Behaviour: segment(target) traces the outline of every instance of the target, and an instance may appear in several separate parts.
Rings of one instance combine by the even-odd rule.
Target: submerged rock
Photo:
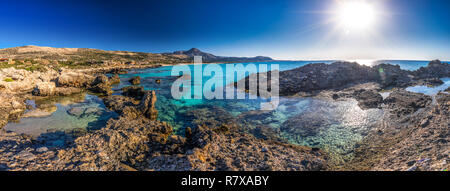
[[[132,84],[135,85],[139,85],[141,80],[141,77],[140,76],[136,76],[132,78],[128,81]]]
[[[120,82],[120,76],[119,78],[118,74],[116,74],[114,75],[110,77],[109,76],[109,81],[111,85],[115,84],[119,84]]]
[[[144,87],[140,86],[129,86],[122,88],[122,95],[129,97],[131,97],[137,99],[142,99],[145,93]]]

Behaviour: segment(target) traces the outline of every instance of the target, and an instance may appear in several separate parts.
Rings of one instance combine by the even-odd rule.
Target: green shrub
[[[4,81],[7,82],[12,82],[15,81],[11,78],[5,78]]]

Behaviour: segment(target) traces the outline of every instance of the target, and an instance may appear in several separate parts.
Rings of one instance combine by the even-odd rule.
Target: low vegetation
[[[4,81],[7,82],[12,82],[15,81],[11,78],[5,78]]]

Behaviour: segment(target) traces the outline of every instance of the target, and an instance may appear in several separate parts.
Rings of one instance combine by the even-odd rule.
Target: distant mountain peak
[[[200,56],[202,56],[203,62],[245,62],[264,61],[271,61],[273,60],[269,57],[260,56],[254,57],[233,57],[217,56],[210,53],[203,52],[200,50],[196,48],[192,48],[188,50],[177,51],[173,52],[173,54],[180,55],[185,55],[189,57]]]
[[[187,51],[188,52],[202,52],[198,49],[196,48],[192,48]]]

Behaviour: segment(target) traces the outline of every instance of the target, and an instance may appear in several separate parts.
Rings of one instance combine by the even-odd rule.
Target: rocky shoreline
[[[13,79],[13,82],[0,82],[0,127],[21,118],[27,109],[25,100],[41,97],[63,96],[88,91],[100,95],[106,107],[120,115],[109,120],[105,127],[76,136],[71,143],[63,147],[48,147],[30,137],[6,131],[0,128],[0,170],[127,170],[297,170],[440,170],[449,168],[449,117],[450,95],[446,93],[438,93],[435,97],[404,91],[405,87],[413,85],[434,85],[442,83],[439,78],[450,77],[450,65],[439,61],[432,61],[428,66],[415,71],[406,71],[397,66],[382,64],[373,67],[363,66],[355,63],[311,64],[292,70],[280,72],[280,95],[306,97],[316,97],[332,100],[355,99],[361,109],[379,109],[384,111],[382,122],[371,128],[362,141],[358,142],[354,149],[355,157],[351,160],[344,163],[330,162],[330,156],[320,149],[288,144],[276,137],[272,137],[269,129],[260,128],[258,133],[265,138],[258,138],[244,131],[224,115],[220,115],[223,119],[208,119],[193,113],[187,117],[192,117],[194,122],[192,127],[187,127],[183,136],[173,134],[173,129],[169,124],[156,120],[158,113],[155,107],[157,92],[144,90],[140,85],[123,88],[121,95],[112,95],[111,85],[121,81],[116,74],[108,78],[105,73],[121,73],[128,67],[147,67],[145,66],[124,66],[99,69],[32,72],[10,68],[1,70],[0,77]],[[246,116],[238,116],[240,121],[262,113],[247,113]],[[393,91],[384,99],[379,93],[387,89]]]
[[[0,113],[3,117],[2,127],[9,121],[18,120],[26,109],[25,100],[40,97],[65,96],[85,91],[89,91],[101,95],[107,108],[118,113],[119,117],[110,119],[105,127],[73,137],[73,141],[64,147],[48,147],[28,136],[0,130],[0,170],[122,170],[276,170],[324,170],[327,166],[325,154],[319,150],[306,147],[291,145],[271,140],[258,139],[241,131],[236,127],[223,124],[187,128],[185,136],[174,135],[172,127],[166,123],[155,120],[158,112],[155,108],[156,96],[154,91],[145,91],[142,87],[132,86],[124,88],[121,95],[111,95],[111,85],[119,80],[117,76],[107,77],[102,73],[108,71],[118,73],[122,68],[116,69],[79,71],[75,70],[62,71],[58,73],[51,71],[46,73],[21,71],[13,69],[2,70],[2,77],[23,72],[21,78],[16,77],[16,84],[6,84],[2,92],[1,103],[5,105]],[[71,110],[70,113],[74,115],[80,112]]]
[[[398,66],[387,64],[382,64],[371,67],[347,62],[338,62],[330,64],[311,64],[291,70],[280,72],[280,95],[295,97],[312,97],[337,101],[353,99],[357,101],[360,108],[364,110],[371,109],[378,109],[383,111],[381,122],[373,126],[362,140],[356,144],[354,150],[355,156],[348,162],[329,162],[329,170],[404,170],[413,171],[417,170],[434,171],[449,169],[450,136],[450,111],[449,107],[450,94],[442,92],[432,96],[406,91],[405,87],[418,85],[427,86],[436,86],[444,83],[438,78],[450,77],[450,64],[434,60],[429,63],[427,67],[422,67],[415,71],[409,71],[403,70]],[[386,91],[390,92],[386,99],[380,94]],[[249,76],[245,80],[247,89]],[[314,128],[304,133],[314,132]],[[269,75],[268,82],[271,80]]]

